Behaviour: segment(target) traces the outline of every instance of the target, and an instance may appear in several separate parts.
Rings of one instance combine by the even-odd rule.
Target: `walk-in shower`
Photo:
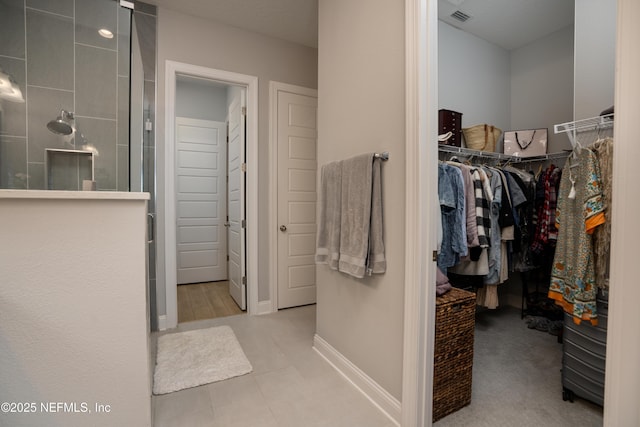
[[[143,191],[151,194],[148,210],[152,217],[155,212],[155,157],[156,7],[136,0],[74,0],[54,1],[13,0],[0,2],[0,189],[54,190]],[[149,243],[149,272],[152,319],[156,319],[155,312],[155,243]],[[132,57],[139,66],[133,67]]]

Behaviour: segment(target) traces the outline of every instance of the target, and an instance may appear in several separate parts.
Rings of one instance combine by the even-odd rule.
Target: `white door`
[[[278,248],[278,309],[308,304],[316,303],[315,266],[316,223],[317,127],[317,97],[295,93],[284,90],[277,90],[277,162],[278,184],[277,188]]]
[[[177,117],[176,122],[176,191],[177,251],[177,283],[182,284],[223,280],[227,280],[227,239],[224,226],[226,215],[226,123]]]
[[[229,292],[240,308],[246,311],[246,282],[245,249],[245,173],[242,168],[245,161],[245,123],[246,89],[232,86],[229,90],[228,115],[228,188],[228,219],[227,223],[229,248],[228,258],[229,278]]]

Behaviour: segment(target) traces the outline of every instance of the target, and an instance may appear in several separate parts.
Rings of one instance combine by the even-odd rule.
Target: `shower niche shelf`
[[[55,190],[76,191],[83,190],[83,182],[94,183],[94,153],[90,151],[61,149],[45,149],[45,184],[47,190]]]

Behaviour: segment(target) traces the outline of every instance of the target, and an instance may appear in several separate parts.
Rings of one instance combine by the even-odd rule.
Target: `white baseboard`
[[[401,418],[401,403],[365,373],[345,357],[332,346],[322,338],[316,334],[314,337],[314,350],[318,353],[343,376],[348,380],[384,414],[396,425],[399,427]]]
[[[273,308],[271,300],[266,300],[268,301],[260,301],[258,302],[257,311],[257,315],[269,314],[273,312]]]
[[[159,331],[163,331],[167,329],[167,316],[165,315],[162,315],[158,316],[158,329]]]

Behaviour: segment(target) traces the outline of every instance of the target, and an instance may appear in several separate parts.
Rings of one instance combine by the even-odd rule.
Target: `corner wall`
[[[165,63],[170,60],[259,77],[259,109],[258,149],[259,160],[258,168],[259,193],[258,208],[259,212],[268,212],[269,157],[268,153],[269,135],[269,121],[268,112],[269,102],[268,81],[273,80],[313,88],[317,88],[317,49],[288,42],[184,14],[160,7],[158,13],[158,106],[156,130],[157,158],[158,209],[160,217],[164,218],[164,188],[165,100]],[[266,255],[258,259],[258,301],[269,301],[269,268]],[[268,219],[266,215],[259,215],[258,253],[267,254],[269,250],[268,239]],[[158,315],[166,314],[165,277],[158,277]],[[159,241],[158,259],[164,260],[164,238]]]
[[[438,98],[439,108],[452,110],[462,113],[462,128],[484,123],[492,124],[503,130],[509,129],[510,122],[510,89],[509,84],[510,74],[509,51],[438,20]]]
[[[547,152],[554,153],[570,147],[569,139],[564,134],[554,135],[553,125],[573,120],[574,76],[574,27],[571,26],[510,52],[511,83],[510,98],[511,109],[510,124],[512,130],[542,128],[548,128],[548,143]]]
[[[404,3],[379,0],[319,0],[318,165],[372,151],[390,151],[390,160],[382,164],[384,235],[388,272],[358,280],[321,266],[317,267],[317,335],[398,400],[401,400],[404,299],[405,153],[405,108]]]

